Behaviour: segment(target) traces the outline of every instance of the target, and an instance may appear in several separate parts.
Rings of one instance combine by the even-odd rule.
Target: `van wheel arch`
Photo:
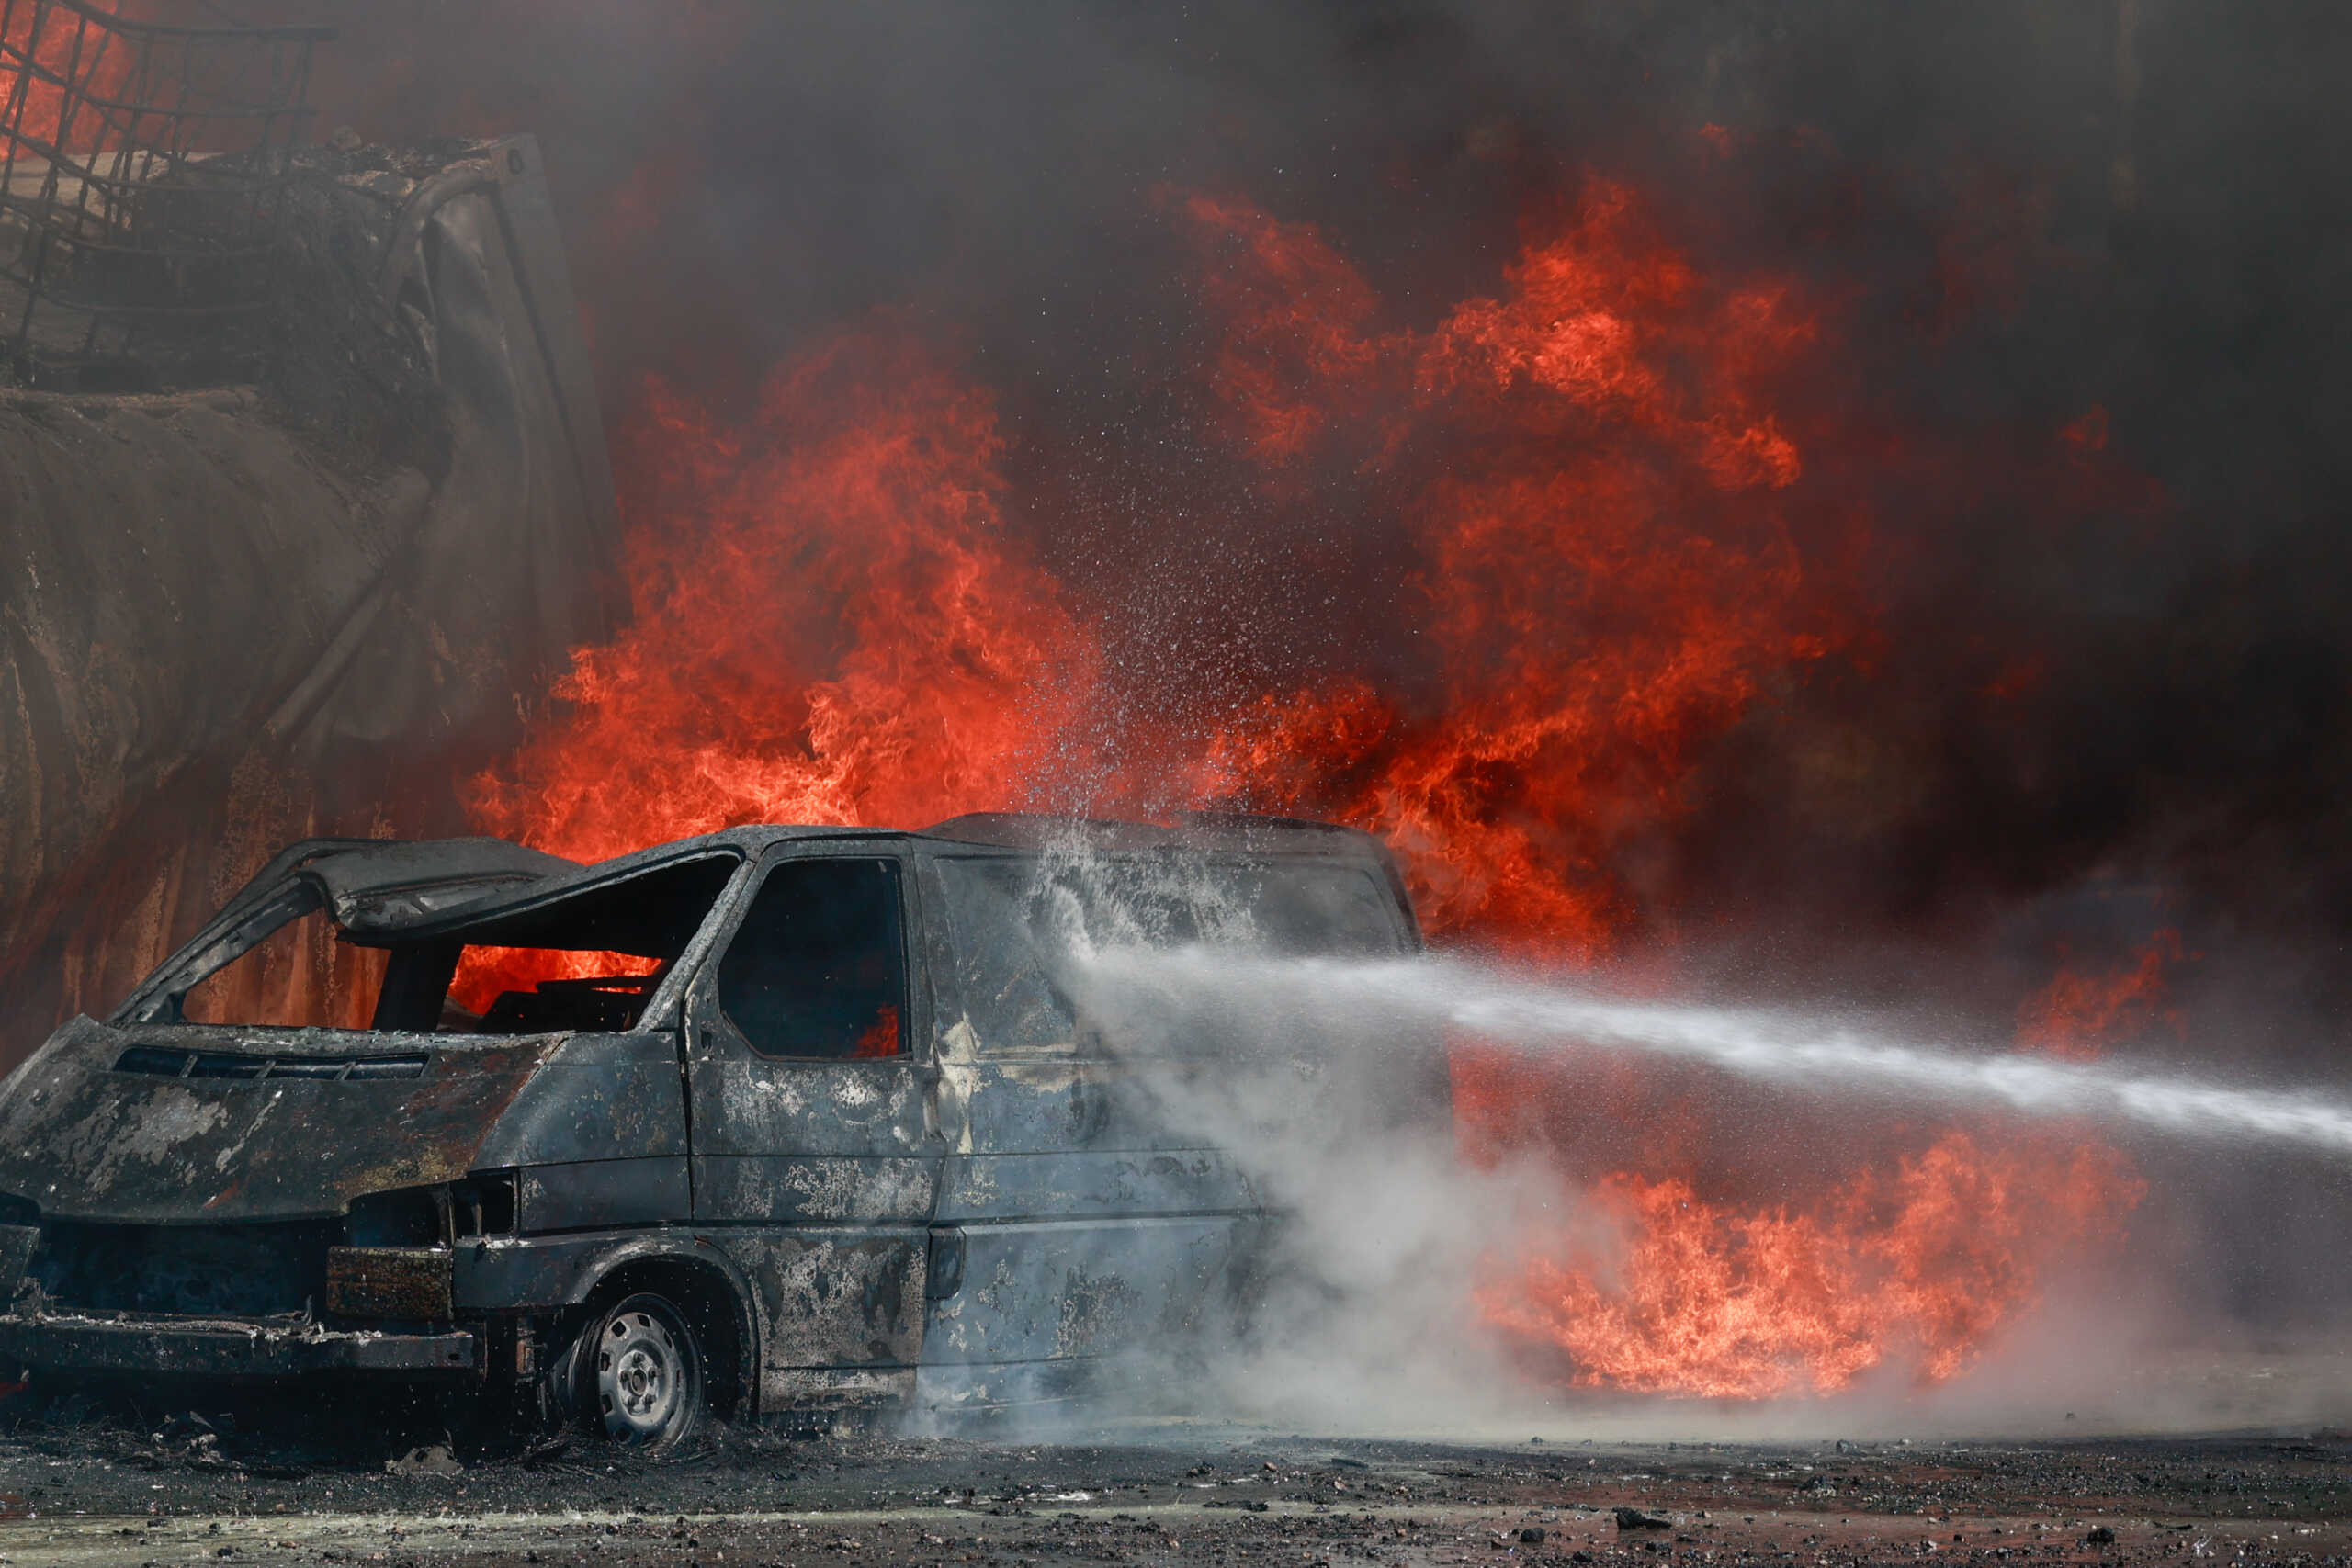
[[[559,1420],[569,1416],[571,1364],[582,1335],[588,1334],[613,1306],[631,1295],[648,1293],[663,1297],[677,1307],[695,1334],[705,1360],[704,1380],[711,1416],[723,1423],[755,1416],[760,1336],[749,1292],[712,1259],[670,1255],[631,1257],[606,1269],[561,1316],[558,1332],[562,1352],[551,1359],[543,1393]]]

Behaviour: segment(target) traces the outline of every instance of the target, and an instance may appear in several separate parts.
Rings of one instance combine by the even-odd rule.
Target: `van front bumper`
[[[240,1377],[263,1377],[344,1371],[404,1373],[473,1371],[481,1364],[481,1348],[477,1335],[462,1330],[435,1333],[390,1333],[237,1319],[0,1314],[0,1378],[13,1378],[20,1369],[56,1371]]]

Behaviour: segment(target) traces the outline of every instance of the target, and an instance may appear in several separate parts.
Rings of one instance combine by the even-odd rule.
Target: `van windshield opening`
[[[189,962],[177,987],[142,1004],[130,1021],[248,1029],[298,1028],[420,1033],[514,1034],[573,1031],[616,1032],[637,1027],[655,989],[706,921],[741,858],[722,851],[606,880],[531,908],[481,919],[426,939],[361,942],[336,926],[315,881],[289,876]]]
[[[654,992],[700,929],[740,862],[733,854],[712,854],[618,878],[533,908],[460,926],[434,941],[395,948],[376,1028],[506,1035],[574,1031],[619,1032],[637,1027]]]

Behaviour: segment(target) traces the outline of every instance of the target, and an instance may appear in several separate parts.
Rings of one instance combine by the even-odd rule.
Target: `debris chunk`
[[[406,1454],[386,1461],[386,1472],[397,1475],[453,1475],[462,1472],[464,1466],[454,1458],[447,1445],[435,1444],[410,1450]]]
[[[1649,1515],[1637,1508],[1621,1506],[1612,1509],[1615,1521],[1620,1530],[1644,1529],[1670,1529],[1670,1520]]]

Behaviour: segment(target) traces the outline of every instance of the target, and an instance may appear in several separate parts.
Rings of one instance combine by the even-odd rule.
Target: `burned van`
[[[1091,942],[1233,942],[1279,953],[1398,955],[1419,946],[1413,915],[1385,850],[1365,835],[1307,822],[1204,816],[1177,828],[983,815],[914,832],[778,827],[737,829],[585,866],[496,840],[311,840],[288,849],[107,1019],[75,1018],[0,1086],[0,1373],[50,1385],[92,1376],[224,1378],[405,1377],[514,1394],[626,1444],[670,1445],[707,1422],[884,1408],[963,1409],[1068,1396],[1138,1348],[1180,1343],[1242,1288],[1268,1210],[1241,1160],[1155,1111],[1142,1065],[1073,999],[1069,955]],[[334,954],[334,987],[285,984],[301,943]]]

